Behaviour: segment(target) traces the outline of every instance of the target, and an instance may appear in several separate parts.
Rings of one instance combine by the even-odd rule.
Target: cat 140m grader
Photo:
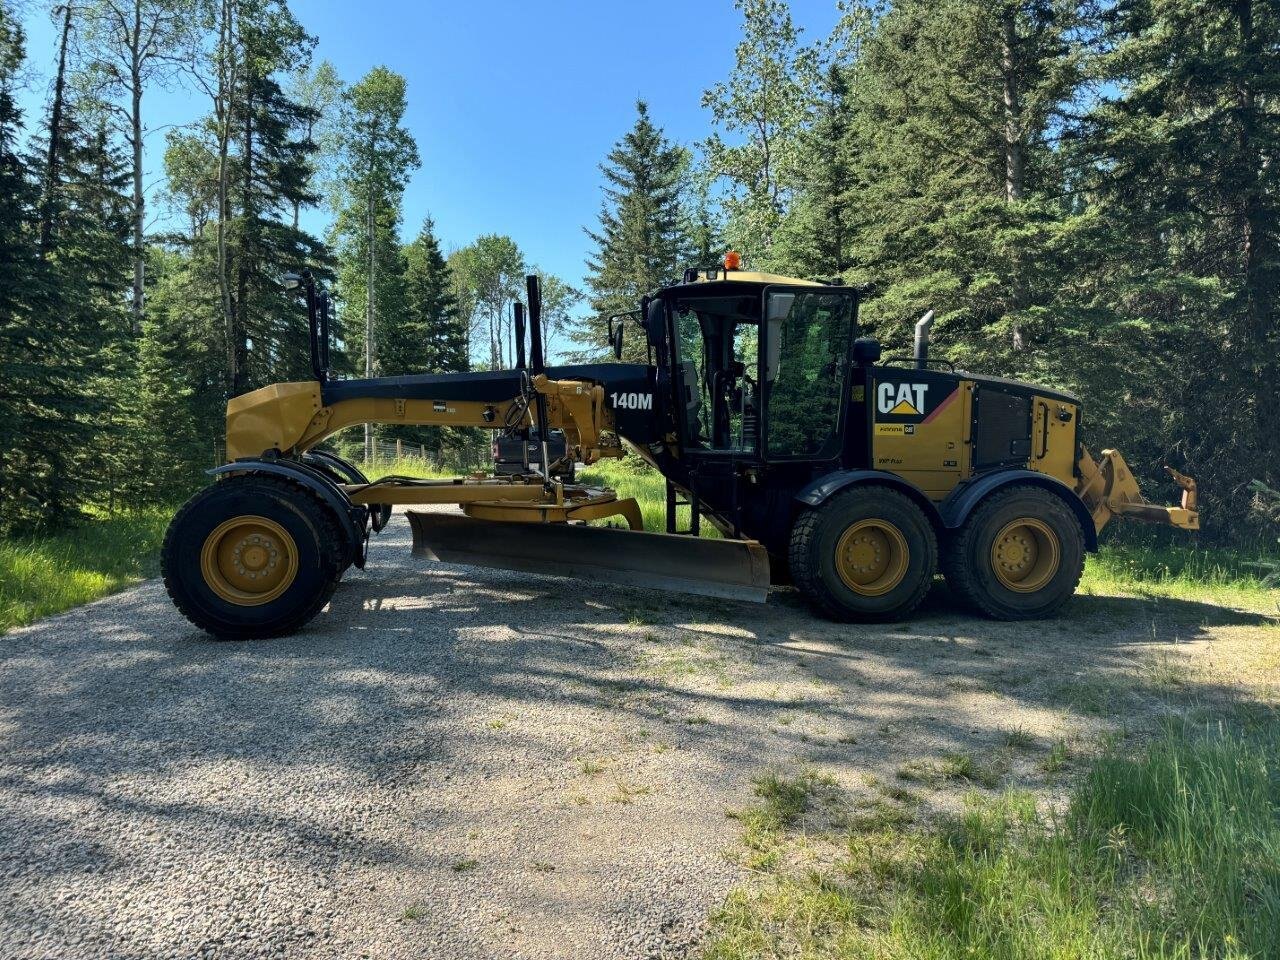
[[[524,305],[515,305],[516,369],[342,380],[329,373],[329,297],[306,275],[288,280],[305,294],[311,325],[312,381],[274,384],[231,399],[226,412],[226,463],[213,470],[215,481],[181,508],[168,530],[163,552],[165,586],[188,619],[220,638],[265,637],[295,631],[324,608],[346,568],[364,567],[370,531],[382,530],[396,505],[407,507],[417,555],[430,559],[761,601],[772,585],[791,583],[821,614],[841,620],[899,620],[919,605],[939,569],[961,602],[999,620],[1050,616],[1071,596],[1103,526],[1117,515],[1197,530],[1196,483],[1169,469],[1184,494],[1177,508],[1147,503],[1120,453],[1107,449],[1097,461],[1082,444],[1082,404],[1068,392],[958,370],[928,356],[928,317],[917,326],[914,356],[885,360],[876,341],[858,336],[858,289],[743,270],[732,253],[721,267],[689,269],[679,283],[645,298],[635,313],[607,321],[616,359],[631,323],[643,334],[649,362],[547,366],[543,354],[538,279],[528,277],[528,361]],[[529,469],[449,480],[388,477],[369,482],[356,467],[319,447],[335,432],[364,423],[489,428],[520,442]],[[636,453],[666,480],[666,530],[646,532],[637,502],[574,480],[570,466],[623,455]],[[715,525],[721,537],[698,537],[702,520]],[[688,529],[677,529],[677,507],[688,505]]]

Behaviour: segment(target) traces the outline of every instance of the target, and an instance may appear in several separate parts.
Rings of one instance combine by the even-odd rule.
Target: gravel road
[[[406,523],[399,515],[374,546],[368,571],[350,573],[329,607],[303,634],[270,642],[214,643],[179,617],[156,581],[4,636],[0,648],[0,954],[4,958],[319,957],[580,958],[684,956],[725,894],[744,878],[731,857],[738,828],[727,813],[751,803],[751,779],[767,768],[812,765],[856,791],[908,764],[960,750],[991,756],[1016,728],[1021,742],[1081,735],[1123,705],[1110,696],[1098,711],[1071,694],[1073,677],[1133,676],[1133,663],[1173,643],[1210,637],[1212,616],[1165,618],[1140,601],[1079,597],[1068,619],[1026,627],[957,617],[936,597],[912,624],[852,628],[815,620],[785,592],[761,607],[414,561]],[[1121,696],[1144,702],[1156,694],[1130,682]]]

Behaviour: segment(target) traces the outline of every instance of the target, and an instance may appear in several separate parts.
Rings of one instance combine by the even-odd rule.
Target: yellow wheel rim
[[[1022,593],[1031,593],[1042,589],[1053,579],[1060,567],[1061,549],[1058,536],[1048,524],[1033,518],[1021,518],[1007,524],[998,532],[991,549],[991,565],[1000,584],[1010,590]]]
[[[294,540],[280,524],[260,516],[246,515],[233,518],[222,523],[208,535],[201,550],[201,570],[206,583],[222,600],[242,606],[254,606],[267,603],[281,596],[295,580],[299,568],[298,553]]]
[[[901,583],[907,572],[909,560],[909,550],[905,537],[895,525],[882,519],[867,519],[855,523],[845,530],[838,541],[836,549],[836,569],[842,581],[852,590],[860,595],[872,597],[886,594]]]

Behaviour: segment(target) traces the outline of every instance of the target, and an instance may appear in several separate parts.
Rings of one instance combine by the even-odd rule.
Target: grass
[[[1191,597],[1228,606],[1275,609],[1280,597],[1280,590],[1263,585],[1264,572],[1257,565],[1267,558],[1257,553],[1222,549],[1207,549],[1193,545],[1171,546],[1140,541],[1132,542],[1106,542],[1099,552],[1088,557],[1080,588],[1081,593],[1100,594],[1128,593],[1155,598],[1185,599]]]
[[[107,595],[158,572],[158,553],[172,510],[156,508],[134,512],[100,516],[82,525],[47,535],[0,540],[0,631],[16,627]]]
[[[1274,958],[1280,955],[1280,728],[1272,712],[1251,721],[1201,725],[1175,724],[1140,751],[1114,744],[1089,763],[1060,812],[1047,812],[1025,791],[969,797],[962,814],[918,829],[903,829],[910,816],[878,799],[827,841],[837,855],[794,867],[776,848],[806,802],[795,787],[780,786],[744,819],[747,849],[762,847],[761,824],[774,855],[761,863],[769,872],[764,883],[735,892],[715,919],[705,958],[712,960],[789,956],[955,960],[962,958],[1135,958],[1153,960]]]

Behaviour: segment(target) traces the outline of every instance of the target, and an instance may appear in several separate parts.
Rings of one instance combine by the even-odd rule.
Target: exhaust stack
[[[935,311],[930,308],[917,323],[915,327],[914,354],[914,365],[916,369],[922,370],[927,368],[929,341],[929,332],[935,317]]]

